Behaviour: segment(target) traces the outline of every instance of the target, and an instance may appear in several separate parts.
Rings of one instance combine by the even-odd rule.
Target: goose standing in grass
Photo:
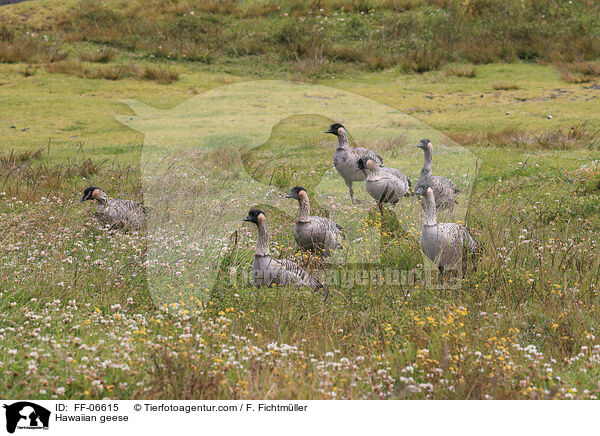
[[[365,187],[367,192],[377,201],[380,210],[383,214],[383,203],[390,203],[394,205],[404,196],[407,194],[411,185],[410,180],[401,171],[394,168],[383,167],[370,157],[363,157],[359,159],[355,172],[362,172],[366,177]]]
[[[90,186],[84,190],[81,202],[89,200],[96,200],[97,204],[95,214],[103,223],[108,224],[113,228],[139,229],[144,225],[148,213],[148,209],[138,202],[130,200],[114,199],[110,200],[105,192],[98,187]]]
[[[454,223],[437,223],[436,214],[436,205],[434,192],[431,187],[424,185],[419,185],[415,190],[415,194],[419,195],[422,199],[422,205],[424,212],[423,226],[421,234],[420,245],[423,252],[428,258],[436,264],[442,276],[449,269],[456,269],[461,268],[468,254],[474,254],[477,249],[477,243],[471,236],[469,230],[464,226]]]
[[[251,209],[244,221],[256,224],[258,231],[258,238],[253,265],[253,277],[255,285],[261,287],[268,287],[274,284],[283,286],[294,285],[298,287],[307,287],[313,290],[325,289],[323,285],[296,263],[285,259],[274,259],[270,256],[269,243],[270,235],[267,220],[264,212],[258,209]]]
[[[342,248],[342,237],[341,227],[332,220],[324,217],[310,216],[311,211],[309,198],[305,189],[300,186],[294,186],[285,197],[298,200],[299,208],[296,222],[294,228],[294,236],[296,241],[301,249],[325,254],[329,254],[330,250]]]
[[[350,147],[349,142],[348,135],[343,125],[338,123],[333,123],[325,133],[335,134],[338,138],[338,145],[334,157],[334,166],[345,182],[348,187],[352,202],[354,202],[354,194],[352,185],[354,181],[362,181],[366,180],[366,175],[362,172],[356,171],[358,160],[363,157],[368,157],[376,162],[380,165],[383,165],[383,158],[378,154],[368,149],[359,147]]]
[[[423,138],[417,146],[424,151],[424,164],[417,183],[418,186],[427,186],[431,187],[434,193],[436,201],[436,207],[439,209],[448,209],[452,211],[456,203],[455,197],[460,191],[452,181],[445,177],[432,175],[432,170],[433,148],[431,141]]]

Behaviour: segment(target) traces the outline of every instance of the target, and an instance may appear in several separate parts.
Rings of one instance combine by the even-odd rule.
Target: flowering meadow
[[[184,274],[199,252],[167,265],[172,291],[168,304],[157,302],[149,289],[147,246],[161,244],[166,252],[179,243],[176,232],[168,237],[146,231],[124,232],[101,227],[88,205],[79,203],[80,185],[88,179],[105,181],[106,189],[134,199],[140,194],[136,171],[113,166],[93,167],[86,160],[61,167],[41,164],[39,155],[18,155],[3,160],[5,172],[12,165],[13,175],[0,194],[1,255],[0,364],[3,397],[36,398],[369,399],[505,399],[596,398],[599,392],[600,337],[597,330],[599,258],[598,167],[580,165],[589,152],[579,148],[563,152],[536,151],[534,164],[515,151],[504,161],[498,150],[480,151],[485,158],[472,197],[468,223],[482,247],[477,267],[471,267],[458,288],[433,289],[418,281],[409,285],[374,284],[332,287],[328,300],[307,290],[281,288],[257,289],[242,283],[217,282],[212,290],[199,290]],[[295,249],[289,235],[293,217],[274,216],[272,222],[274,254],[294,257]],[[241,270],[249,270],[256,236],[251,227],[241,227],[237,237],[239,252],[229,258]],[[417,247],[411,261],[414,269],[423,269]],[[339,214],[350,214],[354,207],[348,202],[340,206]],[[378,213],[369,213],[360,222],[378,221]],[[320,267],[309,259],[295,257],[310,268]],[[559,171],[553,164],[558,157],[564,165]],[[414,229],[398,237],[407,240]],[[51,177],[62,170],[64,178]],[[32,171],[39,177],[32,184]],[[360,234],[353,235],[360,245]]]
[[[600,73],[599,2],[591,0],[557,1],[527,0],[127,0],[30,0],[0,7],[0,397],[16,399],[594,399],[600,395]],[[353,185],[361,204],[351,205],[346,185],[333,167],[336,139],[324,133],[333,121],[345,123],[353,145],[372,148],[416,183],[424,156],[415,146],[425,136],[434,142],[433,173],[451,178],[460,187],[456,215],[441,212],[437,218],[467,225],[480,248],[460,280],[439,287],[419,247],[422,212],[416,197],[407,197],[381,214],[361,182]],[[269,218],[272,257],[291,259],[328,282],[328,298],[305,289],[275,287],[261,290],[248,284],[257,236],[253,225],[241,223],[250,206],[260,206]],[[331,217],[344,227],[346,241],[328,262],[299,252],[292,234],[298,203],[283,197],[294,185],[302,185],[311,197],[312,214]],[[137,232],[106,228],[94,217],[94,203],[78,201],[87,186],[99,186],[109,197],[143,201],[152,213],[147,226]],[[202,160],[182,159],[171,167],[171,146],[176,140],[203,154]],[[255,189],[264,202],[249,205],[238,199]],[[163,175],[147,165],[155,154],[170,173]]]

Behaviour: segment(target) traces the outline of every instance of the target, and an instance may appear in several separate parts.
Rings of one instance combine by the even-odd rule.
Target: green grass
[[[47,71],[54,62],[0,64],[0,340],[1,396],[8,398],[202,398],[206,399],[455,398],[594,398],[598,396],[598,307],[600,210],[599,119],[593,66],[572,64],[569,71],[586,79],[577,81],[552,65],[518,62],[475,65],[460,63],[421,74],[406,74],[400,62],[375,71],[364,60],[326,63],[327,75],[295,70],[296,61],[264,54],[221,54],[209,65],[179,60],[132,58],[133,48],[120,46],[105,66],[135,64],[139,67],[158,67],[178,72],[179,79],[167,85],[132,77],[109,81]],[[327,301],[302,289],[255,289],[233,280],[229,267],[241,274],[250,270],[256,231],[240,224],[225,232],[226,219],[240,220],[247,211],[241,201],[215,197],[216,186],[267,193],[262,205],[270,218],[274,252],[325,274],[323,265],[297,253],[291,232],[297,204],[279,197],[297,183],[308,188],[314,211],[342,222],[352,240],[331,269],[358,269],[354,261],[368,259],[420,273],[422,258],[415,242],[419,232],[419,206],[414,198],[403,199],[396,211],[402,223],[381,223],[374,204],[357,182],[356,190],[364,204],[351,206],[345,185],[331,167],[335,139],[323,133],[331,121],[328,111],[313,108],[290,89],[291,107],[301,107],[300,116],[248,105],[248,97],[231,91],[260,85],[256,78],[299,79],[353,93],[373,101],[347,126],[355,142],[378,149],[390,164],[417,178],[423,154],[413,146],[421,134],[436,134],[435,172],[446,175],[457,168],[471,168],[465,157],[479,157],[479,172],[470,196],[459,195],[460,206],[470,205],[464,219],[483,248],[478,263],[455,290],[439,290],[425,284],[334,286]],[[97,223],[90,204],[78,202],[83,188],[98,184],[112,197],[144,199],[161,220],[172,205],[186,227],[159,231],[159,220],[140,233],[109,232]],[[229,242],[218,259],[217,284],[206,291],[194,274],[205,260],[187,238],[202,230],[203,218],[224,212],[214,230]],[[0,14],[15,23],[27,17],[30,27],[63,26],[57,18],[80,3],[44,1],[44,11],[33,1],[0,9]],[[179,163],[182,170],[165,182],[140,164],[154,163],[150,146],[162,145],[156,138],[171,139],[190,160]],[[248,19],[239,14],[252,3],[212,1],[215,10],[202,13],[217,20],[286,23],[275,10]],[[372,20],[387,19],[402,6],[406,17],[439,7],[434,3],[372,1],[356,3],[349,15],[360,15],[359,5],[377,5]],[[223,122],[221,105],[241,110],[234,123]],[[92,52],[98,45],[74,39],[64,47]],[[288,13],[307,14],[307,2],[285,2]],[[387,121],[388,137],[370,132],[369,126]],[[451,137],[470,152],[437,145]],[[325,7],[331,15],[342,5],[326,0]],[[207,92],[227,97],[206,104]],[[469,185],[457,172],[453,177],[463,189]],[[396,115],[383,111],[383,104],[399,110]],[[204,131],[189,123],[205,120]],[[200,176],[208,174],[215,183],[207,185]],[[105,64],[89,61],[88,68],[102,68]],[[126,124],[151,133],[146,137]],[[168,307],[156,305],[161,296]],[[208,106],[214,113],[199,115]],[[157,259],[180,261],[152,263]]]
[[[546,129],[569,128],[587,120],[593,127],[600,124],[594,98],[597,92],[584,84],[568,84],[561,81],[559,75],[552,67],[527,64],[494,64],[479,67],[476,78],[449,77],[442,73],[434,72],[416,76],[403,74],[397,71],[365,74],[356,74],[320,81],[323,85],[336,87],[365,96],[390,105],[428,125],[451,136],[517,129],[538,131]],[[1,65],[0,91],[4,102],[2,136],[3,148],[21,150],[42,148],[51,140],[51,156],[58,160],[67,156],[83,141],[83,149],[100,158],[114,159],[115,155],[111,150],[129,149],[130,153],[118,153],[122,163],[134,164],[139,158],[139,145],[143,140],[141,135],[126,128],[114,118],[114,114],[134,114],[120,100],[124,98],[133,98],[158,108],[169,109],[209,89],[249,79],[226,74],[195,71],[182,66],[174,66],[180,73],[180,80],[168,86],[128,79],[117,81],[93,80],[47,73],[41,70],[29,78],[20,74],[22,67],[15,65]],[[519,89],[506,91],[493,89],[498,82],[517,84]],[[86,130],[69,130],[72,126],[80,126]],[[22,110],[24,100],[28,102],[28,111]]]

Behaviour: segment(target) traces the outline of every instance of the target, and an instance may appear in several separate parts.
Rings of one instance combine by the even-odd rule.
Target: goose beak
[[[85,195],[81,198],[80,202],[83,202],[87,200],[85,199],[87,199]]]
[[[326,133],[335,134],[335,133],[331,128],[326,131],[324,132]]]
[[[290,194],[286,194],[284,198],[292,198],[294,197]]]
[[[247,222],[251,222],[252,220],[253,219],[249,216],[248,216],[244,218],[243,217],[242,221]]]

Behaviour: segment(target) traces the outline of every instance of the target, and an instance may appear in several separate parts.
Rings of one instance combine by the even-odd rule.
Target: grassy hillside
[[[360,0],[285,1],[279,7],[271,1],[103,2],[38,0],[0,7],[0,371],[3,378],[0,395],[12,398],[267,398],[271,399],[392,398],[597,398],[599,394],[599,352],[600,137],[598,63],[598,7],[596,2]],[[143,200],[141,160],[145,136],[120,124],[114,115],[135,115],[120,99],[131,98],[160,109],[171,109],[207,91],[260,78],[284,78],[339,88],[391,106],[458,142],[479,157],[479,173],[470,197],[459,196],[460,205],[471,204],[465,219],[482,248],[479,262],[457,289],[438,290],[422,282],[391,286],[382,282],[333,287],[327,301],[305,291],[281,288],[259,290],[231,281],[226,268],[249,271],[256,237],[253,227],[241,225],[228,239],[217,286],[206,292],[189,272],[203,257],[191,248],[179,262],[164,262],[160,278],[170,286],[171,307],[157,307],[149,277],[157,251],[169,256],[175,247],[186,246],[185,233],[108,231],[97,223],[90,204],[78,202],[84,187],[100,185],[110,196]],[[257,149],[209,154],[206,167],[213,184],[180,175],[168,182],[193,188],[186,217],[192,224],[211,209],[197,210],[213,187],[244,182],[242,175],[252,174],[277,197],[293,184],[305,184],[319,213],[332,215],[347,227],[353,249],[360,250],[371,230],[381,235],[382,263],[423,272],[422,257],[416,245],[419,225],[400,227],[382,219],[361,185],[355,186],[363,205],[351,206],[345,185],[330,166],[335,141],[323,133],[330,120],[317,113],[279,121],[266,142]],[[275,255],[295,258],[315,272],[324,266],[297,253],[291,234],[295,205],[291,201],[278,211],[268,207]],[[416,179],[422,156],[403,133],[384,143],[354,136],[363,145],[379,149],[389,163]],[[460,154],[444,153],[439,147],[434,170],[445,175],[462,164]],[[227,204],[230,215],[241,218],[247,213],[237,200]],[[420,208],[414,198],[406,198],[395,212]],[[257,171],[255,163],[273,159],[283,164]],[[322,172],[329,198],[317,189]],[[235,133],[215,122],[225,138]],[[241,98],[232,102],[243,109],[247,103]]]
[[[284,2],[232,0],[188,1],[75,1],[61,2],[48,0],[5,7],[0,12],[3,29],[0,35],[0,60],[34,60],[57,61],[60,57],[56,51],[86,42],[106,46],[123,51],[136,59],[165,59],[211,65],[220,71],[257,75],[271,74],[289,71],[303,77],[324,77],[350,70],[379,70],[396,66],[410,72],[430,71],[450,62],[487,63],[491,62],[538,61],[561,63],[584,62],[597,59],[600,53],[599,33],[597,24],[600,12],[597,2],[586,0],[570,2],[525,1],[451,0],[289,0]],[[577,71],[573,76],[579,80],[585,75]],[[99,61],[106,57],[95,55]]]

